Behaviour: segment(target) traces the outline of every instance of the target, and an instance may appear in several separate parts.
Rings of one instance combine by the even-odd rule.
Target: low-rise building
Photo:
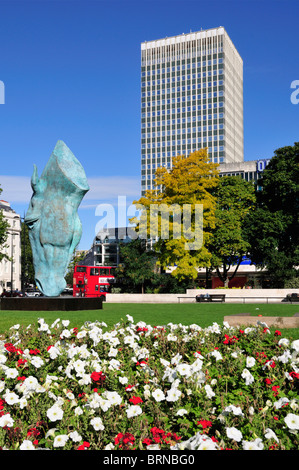
[[[90,249],[87,253],[84,259],[80,264],[85,264],[91,266],[118,266],[120,262],[120,242],[125,243],[131,241],[136,235],[133,227],[121,227],[119,228],[105,228],[97,234]]]
[[[7,255],[7,258],[2,259],[0,263],[0,293],[2,293],[4,289],[8,291],[13,290],[21,290],[21,216],[15,212],[7,201],[0,200],[0,210],[3,214],[9,225],[7,232],[8,236],[4,247],[1,247],[1,251]]]

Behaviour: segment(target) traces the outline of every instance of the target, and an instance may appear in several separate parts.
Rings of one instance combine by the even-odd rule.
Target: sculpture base
[[[26,297],[22,298],[18,297],[4,297],[0,299],[0,310],[7,310],[40,311],[66,311],[89,310],[103,309],[102,299],[98,298],[70,297],[32,297],[34,298]]]

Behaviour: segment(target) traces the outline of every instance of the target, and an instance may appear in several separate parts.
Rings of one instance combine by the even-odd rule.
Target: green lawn
[[[202,327],[210,326],[214,322],[221,324],[225,315],[241,313],[250,313],[251,315],[274,316],[292,316],[299,311],[299,305],[291,304],[222,304],[218,303],[208,304],[124,304],[114,304],[104,303],[102,310],[94,311],[55,312],[7,311],[0,311],[0,333],[7,331],[12,325],[21,324],[26,326],[36,322],[38,318],[44,318],[49,324],[58,318],[70,320],[71,326],[80,328],[85,321],[93,321],[97,320],[106,322],[109,327],[114,325],[128,314],[133,316],[135,322],[142,321],[152,325],[163,325],[170,322],[175,323],[190,324],[195,323]],[[283,330],[284,335],[291,336],[295,339],[299,339],[299,329],[291,329],[289,330]]]

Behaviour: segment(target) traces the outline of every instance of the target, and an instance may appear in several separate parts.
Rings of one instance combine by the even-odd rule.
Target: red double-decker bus
[[[73,278],[73,296],[92,297],[101,297],[106,300],[106,294],[111,291],[111,285],[115,283],[116,279],[114,273],[115,268],[107,266],[84,266],[77,265],[75,268]]]

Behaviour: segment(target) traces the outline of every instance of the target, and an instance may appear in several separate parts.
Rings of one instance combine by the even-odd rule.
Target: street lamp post
[[[13,287],[13,273],[14,257],[13,248],[14,236],[20,232],[18,230],[13,228],[11,226],[8,232],[10,234],[11,238],[11,276],[10,289],[11,295],[12,297]],[[19,218],[18,216],[14,216],[14,220]]]
[[[11,281],[10,285],[11,295],[12,297],[13,287],[13,247],[14,235],[16,234],[12,233],[11,234]]]

